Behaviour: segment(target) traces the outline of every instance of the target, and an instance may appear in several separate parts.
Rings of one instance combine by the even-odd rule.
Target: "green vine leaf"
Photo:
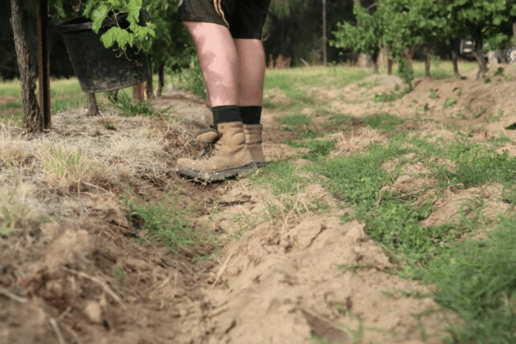
[[[93,21],[92,26],[92,30],[96,33],[98,33],[102,25],[103,21],[107,18],[109,10],[109,8],[105,5],[101,5],[93,10],[91,18]]]

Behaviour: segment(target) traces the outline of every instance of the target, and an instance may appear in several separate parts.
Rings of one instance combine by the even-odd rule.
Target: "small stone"
[[[102,311],[100,304],[94,301],[89,301],[91,302],[88,302],[84,310],[85,315],[86,315],[91,322],[96,324],[100,324],[103,322]]]

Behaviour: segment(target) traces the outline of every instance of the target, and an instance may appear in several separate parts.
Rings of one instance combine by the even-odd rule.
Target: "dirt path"
[[[22,228],[0,239],[0,343],[133,343],[137,344],[154,343],[442,343],[448,325],[458,321],[454,315],[442,309],[429,297],[427,288],[399,277],[389,258],[365,233],[363,225],[357,222],[341,224],[340,217],[345,211],[315,177],[306,190],[294,196],[279,196],[244,179],[209,185],[186,182],[176,175],[174,168],[178,156],[196,156],[200,148],[192,141],[192,132],[209,124],[210,112],[203,104],[186,93],[172,92],[155,101],[158,107],[174,105],[181,120],[176,122],[106,115],[98,118],[86,117],[83,110],[53,116],[54,130],[43,137],[29,140],[13,127],[0,127],[0,198],[10,202],[1,204],[4,221],[12,208],[13,228]],[[395,104],[400,116],[408,117],[418,113],[418,106],[440,107],[443,116],[413,129],[418,135],[454,135],[443,124],[466,123],[478,132],[479,140],[493,135],[516,121],[513,104],[478,96],[489,87],[501,99],[516,99],[513,85],[423,81],[415,91]],[[177,192],[179,204],[192,214],[193,229],[206,229],[222,237],[222,247],[214,259],[192,263],[193,250],[182,246],[176,254],[169,254],[161,247],[145,240],[145,233],[137,233],[138,221],[127,217],[128,208],[119,198],[124,192],[153,203],[171,192]],[[293,134],[276,125],[274,119],[285,114],[268,111],[265,115],[264,149],[268,160],[299,157],[304,150],[283,144],[286,138],[294,139]],[[351,88],[342,90],[318,90],[318,97],[332,97],[331,108],[360,116],[377,111],[386,105],[372,102],[365,93]],[[96,167],[90,175],[59,174],[45,165],[45,156],[56,147],[71,151],[80,149]],[[356,133],[353,137],[342,137],[336,154],[348,154],[382,137]],[[457,93],[457,88],[462,90],[453,109],[442,105],[447,95]],[[458,116],[467,107],[474,112],[489,108],[476,118],[463,119]],[[317,199],[328,206],[325,212],[311,211],[307,205]],[[360,106],[341,100],[356,91],[355,98],[365,97]],[[394,187],[416,188],[408,177],[395,182]],[[197,254],[211,254],[214,248],[208,245],[195,247]],[[436,87],[441,97],[426,100]],[[381,90],[392,90],[396,83],[388,82]],[[296,158],[298,167],[310,162]],[[418,174],[425,167],[413,166]]]

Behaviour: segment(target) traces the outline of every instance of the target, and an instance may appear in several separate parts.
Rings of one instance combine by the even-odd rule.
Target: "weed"
[[[352,120],[352,116],[348,114],[336,114],[331,116],[331,120],[327,127],[330,127],[334,129],[334,130],[338,130],[341,126],[348,125],[350,124]]]
[[[298,114],[294,114],[296,115],[288,115],[283,117],[279,120],[280,124],[283,124],[289,126],[306,126],[311,124],[312,122],[312,117],[308,115]]]
[[[175,106],[170,106],[162,110],[155,109],[149,101],[143,102],[138,101],[134,102],[125,92],[119,92],[118,98],[118,102],[112,104],[107,107],[116,111],[123,116],[134,116],[139,115],[144,116],[157,117],[162,116],[171,111]]]
[[[458,102],[457,101],[455,98],[451,97],[449,98],[447,98],[444,103],[444,107],[446,108],[450,107]]]
[[[83,181],[90,180],[98,168],[96,164],[92,162],[86,157],[85,157],[80,149],[73,151],[66,151],[59,147],[47,147],[47,149],[42,153],[41,160],[44,170],[49,173],[64,179],[71,179],[77,181]]]
[[[197,58],[195,58],[194,62],[190,68],[184,70],[179,74],[181,82],[186,89],[189,90],[202,99],[206,99],[207,93],[206,95],[206,90],[202,73]]]
[[[503,76],[505,69],[503,67],[499,67],[494,73],[494,76]]]
[[[255,183],[269,188],[274,195],[287,194],[292,195],[298,193],[307,183],[306,178],[300,177],[296,172],[295,166],[290,161],[274,161],[267,164],[265,167],[261,169],[261,173],[251,175],[250,180]]]
[[[348,272],[348,271],[353,273],[355,274],[358,270],[363,269],[370,270],[368,269],[373,269],[376,267],[372,264],[355,264],[349,265],[343,264],[339,264],[338,263],[337,268],[341,273]]]
[[[311,334],[310,339],[311,343],[314,344],[330,344],[330,342],[325,337],[315,334]]]
[[[11,102],[1,105],[0,106],[0,110],[17,109],[23,108],[23,103],[19,102]]]
[[[17,220],[16,212],[5,205],[2,205],[2,207],[0,207],[0,237],[6,237],[10,235],[13,231],[16,224]]]
[[[327,156],[335,147],[336,143],[333,141],[329,141],[310,139],[310,140],[303,142],[288,140],[285,143],[289,145],[296,148],[306,148],[310,149],[310,153],[307,158],[313,159],[321,156]]]
[[[371,115],[364,117],[363,121],[364,125],[371,127],[371,128],[386,132],[390,132],[396,129],[398,125],[404,123],[404,120],[394,115],[388,113],[379,114]]]
[[[482,116],[487,112],[487,108],[485,107],[481,107],[481,109],[477,111],[474,115],[475,120],[476,118],[480,118]]]
[[[486,78],[482,81],[486,84],[492,83],[491,82],[492,80],[490,78]]]
[[[516,276],[512,268],[516,265],[516,237],[515,233],[516,223],[514,219],[504,218],[496,231],[490,232],[488,239],[480,241],[472,240],[456,244],[429,262],[425,277],[428,281],[437,285],[439,289],[436,295],[436,301],[443,305],[456,311],[464,320],[467,325],[463,330],[457,330],[457,343],[511,343],[516,342],[516,332],[514,332],[514,323],[516,323]]]
[[[121,284],[123,284],[125,279],[125,273],[124,269],[120,266],[119,265],[115,265],[114,267],[114,271],[115,279]]]
[[[138,223],[137,231],[142,234],[144,240],[155,240],[163,245],[170,252],[175,252],[182,247],[191,247],[195,249],[195,245],[205,245],[213,247],[213,241],[207,233],[193,228],[191,222],[185,218],[189,210],[180,206],[178,197],[168,196],[157,202],[137,202],[131,199],[127,198],[123,202],[130,208],[129,217]]]
[[[253,215],[244,213],[240,213],[233,216],[233,220],[237,223],[240,229],[239,230],[235,237],[238,239],[239,238],[248,231],[256,226],[258,219],[258,218],[254,213]]]
[[[83,95],[79,93],[77,98],[67,99],[54,100],[51,105],[51,110],[52,114],[57,114],[57,113],[69,111],[71,109],[75,109],[83,107],[86,103],[86,99]]]
[[[437,92],[439,90],[437,89],[430,89],[429,98],[433,100],[439,99],[440,98]]]
[[[375,102],[391,102],[402,98],[411,91],[410,88],[406,88],[405,90],[401,91],[395,91],[388,93],[375,94],[374,99]]]
[[[104,129],[109,130],[116,130],[116,127],[111,124],[107,123],[103,125]]]

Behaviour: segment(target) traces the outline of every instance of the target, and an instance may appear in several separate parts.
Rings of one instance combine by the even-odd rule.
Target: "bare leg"
[[[232,37],[228,29],[224,26],[212,23],[196,22],[191,22],[185,21],[183,23],[193,38],[196,48],[203,76],[208,92],[210,104],[212,107],[228,105],[238,105],[238,94],[237,90],[238,80],[238,76],[237,51]]]
[[[235,39],[235,44],[237,49],[238,59],[238,105],[243,106],[261,106],[263,102],[263,92],[265,68],[265,55],[262,41],[257,39]]]

